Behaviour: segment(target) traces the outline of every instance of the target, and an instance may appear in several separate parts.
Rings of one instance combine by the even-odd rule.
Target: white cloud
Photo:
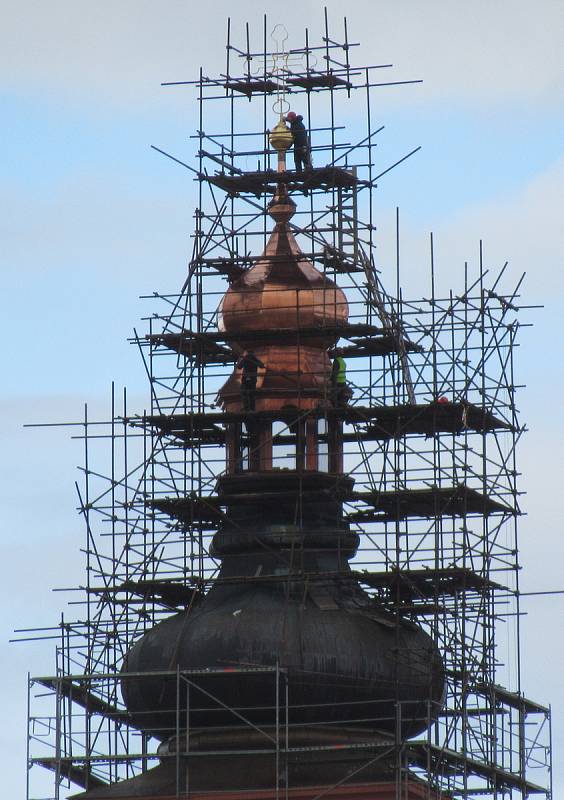
[[[466,209],[451,219],[444,219],[437,227],[437,238],[443,251],[451,255],[459,253],[475,253],[478,240],[483,239],[488,266],[502,265],[507,259],[510,263],[510,273],[517,277],[526,272],[523,303],[544,303],[553,308],[555,303],[561,305],[564,291],[564,230],[561,213],[564,203],[564,157],[526,184],[515,191],[493,199],[481,206]]]
[[[531,180],[516,189],[491,198],[485,203],[469,205],[451,214],[447,213],[424,229],[413,224],[407,215],[402,215],[402,259],[404,276],[415,291],[428,291],[429,233],[433,228],[437,271],[443,286],[457,289],[464,262],[468,260],[476,268],[479,242],[483,240],[485,263],[494,271],[509,260],[510,266],[508,274],[517,279],[523,272],[527,272],[525,291],[529,302],[561,302],[564,289],[564,229],[561,218],[561,211],[564,205],[564,157]],[[392,209],[381,221],[377,238],[380,264],[393,264],[395,240]]]
[[[476,0],[470,3],[463,0],[433,0],[426,2],[411,0],[375,3],[352,1],[351,17],[363,7],[362,39],[365,46],[372,32],[376,51],[398,64],[414,67],[425,80],[424,98],[460,103],[504,101],[509,100],[521,103],[549,97],[556,103],[564,88],[564,74],[561,38],[564,31],[564,8],[559,0],[545,0],[536,6],[525,0]]]
[[[147,101],[161,80],[192,79],[200,63],[209,72],[224,70],[226,18],[232,14],[235,37],[244,45],[244,20],[249,20],[255,48],[262,49],[262,9],[268,15],[268,29],[282,21],[301,44],[305,25],[315,40],[323,35],[323,12],[318,3],[289,0],[282,6],[273,0],[267,0],[258,15],[255,3],[245,0],[234,6],[224,0],[198,7],[188,0],[167,0],[158,4],[147,0],[100,0],[90,3],[67,0],[23,0],[16,4],[4,4],[0,69],[6,87],[13,90],[64,91],[89,104],[99,98],[125,105]],[[327,0],[331,29],[337,39],[341,36],[343,11],[347,13],[351,41],[361,40],[361,47],[352,50],[354,60],[363,63],[396,63],[404,78],[424,77],[426,83],[420,100],[485,103],[510,101],[520,104],[540,100],[557,104],[562,100],[564,63],[561,41],[564,30],[564,8],[559,0],[545,0],[535,6],[525,0],[477,0],[471,3],[460,0],[379,0],[352,0],[345,6],[336,0]]]

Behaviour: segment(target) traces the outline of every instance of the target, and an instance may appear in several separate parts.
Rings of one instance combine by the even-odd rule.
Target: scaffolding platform
[[[269,343],[304,344],[323,336],[349,340],[351,344],[343,347],[343,355],[347,358],[354,357],[383,356],[400,351],[421,352],[423,348],[407,339],[402,339],[374,325],[358,323],[338,326],[315,326],[292,329],[230,331],[229,333],[216,331],[202,332],[186,330],[176,333],[153,334],[145,338],[153,344],[163,346],[187,357],[194,358],[200,364],[223,364],[232,363],[237,355],[230,347],[222,346],[221,343],[236,343],[253,341],[256,345],[265,340]]]
[[[263,195],[273,194],[277,186],[281,184],[285,185],[290,192],[295,191],[300,192],[318,190],[329,191],[335,188],[351,189],[360,185],[366,185],[366,181],[362,181],[351,171],[338,167],[328,165],[323,167],[311,167],[300,173],[294,170],[287,170],[280,172],[273,170],[246,172],[240,175],[233,175],[222,172],[211,175],[203,175],[202,179],[221,189],[231,196],[236,197],[246,194],[251,194],[259,198]]]
[[[116,586],[97,589],[94,593],[101,597],[106,596],[111,599],[118,594],[125,593],[135,595],[143,601],[150,599],[170,608],[189,607],[198,603],[201,598],[198,588],[177,581],[167,580],[155,580],[145,579],[143,580],[128,580]]]
[[[357,406],[317,408],[306,412],[291,408],[278,411],[240,412],[195,412],[190,414],[152,415],[128,419],[129,424],[153,427],[167,435],[173,436],[187,446],[216,444],[225,442],[225,424],[250,424],[254,422],[281,421],[290,426],[300,419],[311,418],[315,419],[334,418],[355,426],[355,431],[343,433],[343,442],[382,441],[408,435],[418,435],[431,436],[442,433],[460,434],[464,431],[482,432],[501,431],[512,431],[511,425],[485,409],[466,403],[431,403],[427,404],[367,407]],[[278,442],[284,438],[279,433]]]
[[[352,83],[336,75],[333,71],[318,73],[312,70],[310,72],[295,76],[286,78],[286,83],[292,86],[297,86],[309,91],[321,88],[333,88],[342,87],[348,89],[352,88]]]
[[[282,89],[279,83],[277,83],[270,79],[260,80],[262,79],[247,79],[244,78],[226,81],[223,85],[225,89],[239,92],[250,98],[254,94],[271,94]]]
[[[523,797],[527,797],[532,794],[546,794],[546,788],[543,787],[523,778],[514,772],[504,769],[497,765],[488,763],[452,750],[427,742],[414,742],[409,744],[409,749],[414,761],[424,768],[428,768],[429,759],[435,769],[448,770],[454,775],[477,775],[492,786],[496,793],[515,789],[523,792]],[[477,793],[485,795],[490,793],[491,789],[476,790]]]
[[[416,404],[407,404],[371,407],[349,406],[343,409],[335,409],[329,413],[342,415],[343,422],[366,426],[355,431],[354,437],[371,440],[387,439],[410,434],[430,436],[440,433],[460,433],[466,430],[477,432],[505,431],[510,433],[514,430],[513,426],[487,409],[468,402],[455,401],[443,403],[435,402]],[[349,435],[352,442],[353,435]]]
[[[349,522],[363,523],[368,522],[384,522],[417,517],[430,519],[446,516],[463,517],[469,515],[480,515],[485,517],[495,514],[515,514],[514,509],[463,484],[449,487],[435,487],[420,489],[404,489],[379,492],[354,492],[353,499],[361,501],[372,508],[352,511],[346,516]]]
[[[358,273],[365,274],[365,269],[351,255],[334,248],[325,247],[323,251],[315,251],[303,253],[305,257],[324,266],[326,270],[344,275]],[[227,257],[200,258],[201,267],[225,276],[231,283],[240,277],[254,264],[262,260],[263,256],[239,256],[235,255]],[[276,256],[270,256],[271,261],[277,261]]]
[[[547,716],[550,714],[550,709],[529,699],[520,693],[507,690],[506,688],[495,684],[481,684],[475,688],[485,696],[491,698],[496,702],[496,705],[503,704],[521,712],[526,715],[533,714],[539,714]]]
[[[386,334],[378,337],[360,338],[350,345],[341,347],[343,358],[361,358],[373,356],[385,356],[392,353],[405,352],[411,353],[422,352],[423,347],[407,339],[391,334]]]
[[[224,339],[219,334],[201,333],[193,331],[186,331],[181,333],[166,333],[147,336],[146,339],[152,344],[163,346],[178,353],[178,354],[195,360],[197,364],[202,365],[220,364],[225,365],[234,363],[236,356],[231,348],[222,346],[218,343]]]
[[[37,758],[29,760],[31,764],[35,764],[56,773],[59,779],[64,778],[84,789],[88,789],[101,788],[107,786],[107,782],[102,780],[85,764],[77,765],[75,759],[71,758],[49,757]]]
[[[121,724],[131,725],[131,715],[126,711],[106,701],[86,688],[86,682],[79,682],[68,676],[46,677],[33,678],[34,682],[43,686],[58,695],[66,698],[92,713],[97,714]]]
[[[182,497],[165,497],[147,501],[147,506],[161,511],[185,524],[196,524],[212,523],[228,517],[223,510],[235,504],[262,507],[269,503],[290,504],[300,502],[317,502],[337,499],[344,502],[363,502],[367,508],[351,510],[344,516],[350,523],[385,522],[409,518],[436,518],[444,516],[464,517],[468,515],[516,514],[511,507],[462,484],[452,487],[439,487],[378,492],[353,492],[349,486],[339,485],[331,475],[326,486],[313,487],[313,481],[309,482],[309,488],[302,485],[298,473],[273,471],[265,487],[262,480],[251,482],[247,480],[253,473],[242,476],[241,491],[232,490],[216,494]],[[280,488],[279,480],[293,485]],[[316,478],[323,474],[316,472]]]
[[[213,258],[202,259],[202,266],[205,268],[224,276],[231,282],[242,276],[252,263],[248,258],[215,257]]]
[[[407,601],[454,597],[461,594],[476,594],[505,589],[502,585],[467,568],[411,569],[377,572],[366,570],[336,570],[324,572],[310,572],[297,566],[284,580],[291,582],[312,584],[333,582],[358,582],[373,589],[386,591],[390,603],[394,604],[398,596],[403,602],[398,607],[405,610]],[[236,585],[249,582],[258,583],[280,582],[280,574],[261,571],[261,575],[220,577],[214,576],[203,577],[195,573],[184,576],[182,581],[128,581],[113,587],[90,587],[89,592],[100,597],[132,593],[171,608],[183,608],[192,607],[199,602],[200,592],[212,585]],[[504,702],[518,708],[525,704],[526,709],[532,713],[549,712],[545,708],[499,687],[477,687],[477,691],[494,691]],[[412,607],[418,611],[423,607],[419,604]],[[37,679],[45,685],[46,679]]]
[[[365,267],[358,263],[354,255],[348,254],[339,249],[326,246],[322,253],[312,253],[307,256],[322,264],[325,268],[341,274],[365,273]]]
[[[432,598],[438,596],[453,596],[460,593],[471,592],[481,593],[495,589],[502,589],[501,585],[467,568],[455,567],[436,569],[408,569],[400,571],[372,572],[356,571],[355,576],[359,581],[374,589],[385,589],[392,593],[398,592],[401,597],[412,596],[426,598]]]

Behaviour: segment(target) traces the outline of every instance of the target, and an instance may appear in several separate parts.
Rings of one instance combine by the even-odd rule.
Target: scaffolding
[[[445,293],[436,286],[433,236],[429,244],[429,296],[411,300],[402,289],[399,211],[396,215],[396,262],[379,265],[373,193],[381,176],[398,164],[377,168],[374,92],[403,81],[377,79],[390,65],[355,67],[345,19],[342,39],[330,32],[326,13],[322,41],[286,51],[284,29],[263,23],[261,47],[253,48],[248,24],[241,45],[228,24],[225,74],[181,83],[197,95],[196,167],[165,152],[195,175],[198,191],[192,254],[186,280],[179,293],[150,296],[152,311],[134,337],[150,384],[150,403],[143,413],[132,413],[125,393],[112,388],[108,422],[91,421],[87,409],[74,430],[85,448],[78,507],[85,526],[85,577],[72,602],[79,615],[37,635],[57,639],[55,673],[29,678],[28,800],[37,800],[36,777],[39,765],[54,772],[52,798],[59,800],[72,785],[90,789],[132,777],[167,759],[176,762],[176,783],[169,796],[193,797],[186,782],[185,759],[206,757],[205,741],[198,748],[186,734],[191,722],[181,697],[211,675],[177,669],[161,675],[176,684],[176,747],[160,748],[125,708],[120,692],[121,664],[132,642],[160,621],[196,605],[218,579],[218,560],[210,554],[211,538],[237,498],[237,481],[225,481],[230,431],[237,430],[243,467],[252,465],[256,447],[247,411],[221,411],[216,398],[236,359],[232,335],[218,327],[218,308],[226,288],[258,260],[271,228],[266,207],[278,182],[284,184],[299,206],[291,226],[306,256],[345,292],[350,310],[348,327],[337,331],[346,360],[352,400],[344,406],[252,412],[271,432],[272,470],[289,473],[283,501],[298,508],[305,501],[340,497],[347,521],[361,542],[349,573],[316,574],[308,593],[319,609],[335,607],[323,584],[354,579],[372,596],[385,619],[413,620],[429,634],[442,652],[446,674],[446,697],[440,708],[428,708],[428,732],[405,742],[401,735],[402,703],[395,708],[397,735],[375,741],[336,741],[328,731],[325,749],[333,753],[336,786],[385,759],[393,770],[396,798],[524,798],[536,793],[551,798],[550,710],[527,699],[521,686],[519,628],[519,492],[516,449],[524,428],[517,417],[514,357],[521,326],[520,281],[509,289],[506,267],[494,274],[480,244],[477,260],[460,265],[461,288]],[[255,757],[274,755],[277,767],[271,797],[292,797],[295,764],[313,753],[288,720],[288,673],[278,667],[262,668],[273,689],[267,724],[257,736]],[[289,103],[302,107],[312,141],[313,168],[305,172],[272,170],[268,130]],[[314,423],[321,444],[315,473],[291,480],[299,466],[300,432]],[[345,482],[328,468],[331,423],[342,431]],[[245,501],[258,512],[270,494],[268,474]],[[285,580],[307,584],[307,568],[297,563]],[[298,350],[320,332],[303,327],[294,342]],[[234,680],[238,672],[232,668],[213,675],[218,682]],[[252,581],[280,581],[280,575],[265,574]],[[286,342],[295,332],[281,329],[276,335]],[[246,708],[231,709],[246,724]],[[211,691],[209,714],[219,711]]]

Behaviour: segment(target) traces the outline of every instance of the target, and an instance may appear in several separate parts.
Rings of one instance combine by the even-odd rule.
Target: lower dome
[[[332,602],[315,604],[301,581],[291,591],[287,583],[216,585],[197,608],[174,616],[145,633],[126,654],[122,673],[138,673],[133,677],[122,677],[122,692],[126,706],[139,727],[162,740],[187,726],[187,695],[190,707],[189,728],[241,726],[241,718],[257,726],[275,725],[277,698],[283,714],[286,690],[283,676],[277,691],[275,671],[253,671],[277,666],[288,676],[289,725],[354,725],[391,733],[396,729],[396,702],[401,702],[402,738],[413,737],[425,729],[441,708],[444,689],[444,674],[440,653],[430,637],[416,626],[372,609],[345,609]],[[202,673],[180,677],[153,674],[178,670],[202,670]],[[177,703],[177,680],[181,690]]]

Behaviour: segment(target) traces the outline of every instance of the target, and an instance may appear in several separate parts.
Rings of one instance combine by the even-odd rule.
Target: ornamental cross
[[[307,69],[305,53],[294,53],[286,51],[286,44],[288,37],[288,32],[284,25],[278,23],[272,31],[270,37],[274,44],[273,52],[264,59],[264,63],[257,62],[253,73],[257,75],[264,73],[273,77],[277,86],[276,99],[273,105],[273,110],[280,115],[286,114],[290,110],[290,105],[286,98],[286,94],[289,88],[286,82],[287,77],[296,74],[303,74]],[[310,54],[309,64],[310,70],[317,62],[314,56]]]

